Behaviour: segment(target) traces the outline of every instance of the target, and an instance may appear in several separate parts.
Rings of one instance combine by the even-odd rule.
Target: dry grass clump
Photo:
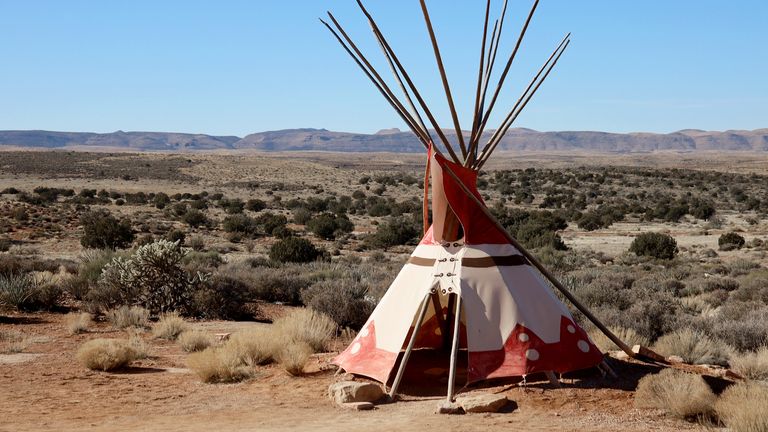
[[[313,351],[312,347],[307,343],[303,341],[295,341],[285,345],[277,352],[276,359],[281,366],[290,374],[296,376],[301,375],[307,362]]]
[[[135,328],[128,328],[128,336],[129,334],[128,342],[129,346],[134,350],[134,359],[139,360],[148,358],[150,349],[149,345],[145,341],[142,336],[142,330]]]
[[[207,332],[199,330],[184,331],[178,338],[177,341],[181,347],[186,352],[194,352],[201,351],[214,344],[214,338]]]
[[[116,309],[109,310],[106,314],[107,319],[116,329],[124,329],[130,327],[145,328],[149,328],[149,312],[148,310],[138,306],[133,306],[129,307],[124,305]]]
[[[646,376],[640,380],[635,395],[635,405],[641,408],[655,408],[662,409],[676,417],[686,419],[702,419],[711,416],[716,397],[708,385],[700,375],[686,373],[675,369],[664,369],[660,373]]]
[[[86,332],[92,323],[92,315],[88,313],[85,312],[81,313],[70,313],[65,317],[65,321],[67,329],[69,334],[72,335],[78,334]]]
[[[629,347],[636,345],[649,346],[649,340],[632,329],[616,326],[609,326],[609,330],[615,334],[619,339],[626,343]],[[615,344],[601,331],[598,328],[594,327],[588,332],[589,337],[598,348],[603,352],[620,350],[620,348]]]
[[[93,370],[110,371],[122,368],[129,365],[135,358],[136,354],[127,341],[114,339],[93,339],[83,344],[79,349],[76,355],[79,362],[89,369]]]
[[[263,365],[275,360],[276,353],[283,341],[281,341],[273,327],[260,326],[255,328],[233,334],[225,345],[229,349],[234,351],[244,364],[251,366]]]
[[[738,354],[732,356],[729,362],[732,369],[737,373],[746,378],[758,380],[768,380],[768,346],[764,346],[757,351]]]
[[[202,351],[191,354],[188,359],[188,365],[200,378],[203,382],[210,383],[218,383],[237,382],[249,378],[253,373],[252,369],[246,366],[242,361],[237,350],[233,349],[227,345],[220,347],[209,347]]]
[[[653,347],[655,351],[665,356],[670,356],[674,355],[682,357],[685,362],[695,364],[708,364],[727,365],[729,357],[734,350],[726,344],[718,340],[713,339],[701,332],[687,328],[685,328],[663,336],[658,339]]]
[[[160,319],[153,327],[152,331],[155,338],[170,340],[175,340],[184,332],[189,329],[189,324],[182,319],[179,314],[174,312],[161,315]]]
[[[28,338],[23,333],[13,330],[0,330],[0,354],[11,354],[20,353],[29,346],[30,342]]]
[[[715,405],[715,409],[718,416],[729,429],[735,432],[768,432],[768,387],[755,382],[743,382],[731,386],[724,391]]]
[[[282,341],[291,341],[304,342],[311,348],[313,352],[319,352],[325,349],[327,344],[335,334],[337,327],[336,323],[326,314],[307,308],[300,308],[292,311],[274,322],[274,331]]]

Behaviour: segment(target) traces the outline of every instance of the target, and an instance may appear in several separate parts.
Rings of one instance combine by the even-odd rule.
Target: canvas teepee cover
[[[349,372],[366,376],[386,383],[401,351],[416,326],[417,313],[422,302],[433,290],[432,299],[415,341],[415,348],[439,348],[444,342],[446,308],[448,295],[454,293],[461,296],[462,310],[459,346],[468,350],[468,382],[492,378],[517,376],[546,371],[564,372],[591,367],[601,362],[602,355],[538,272],[485,215],[474,200],[469,199],[453,178],[443,173],[446,166],[461,179],[477,198],[482,199],[476,188],[477,172],[447,160],[440,155],[430,152],[431,164],[433,224],[350,346],[334,359],[334,363]],[[461,239],[451,238],[464,231]],[[453,222],[457,218],[463,231]]]

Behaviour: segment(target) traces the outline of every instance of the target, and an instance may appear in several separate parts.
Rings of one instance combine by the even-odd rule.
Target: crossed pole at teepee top
[[[413,99],[415,99],[453,162],[478,171],[483,167],[509,129],[548,76],[570,43],[570,33],[567,34],[535,75],[500,125],[491,135],[481,149],[479,144],[500,92],[539,2],[535,0],[499,79],[487,108],[485,105],[488,87],[495,62],[507,7],[507,0],[504,1],[500,17],[495,22],[489,43],[487,45],[491,1],[487,0],[471,132],[466,143],[461,128],[437,41],[425,0],[419,0],[450,111],[461,156],[457,153],[441,128],[408,74],[371,15],[360,0],[355,0],[367,19],[374,35],[406,100],[407,108],[398,98],[386,82],[359,49],[333,15],[327,12],[333,26],[320,18],[322,22],[417,137],[424,147],[442,155],[438,147],[433,145],[432,137]],[[636,354],[571,293],[531,254],[513,237],[504,228],[485,205],[448,166],[443,166],[444,171],[456,182],[464,194],[473,201],[505,237],[534,267],[606,336],[629,356],[635,358]],[[428,293],[421,302],[415,327],[405,351],[389,394],[395,397],[429,302],[432,293]],[[453,399],[458,348],[461,299],[460,294],[456,301],[447,398],[449,402]],[[449,315],[453,310],[449,306]]]

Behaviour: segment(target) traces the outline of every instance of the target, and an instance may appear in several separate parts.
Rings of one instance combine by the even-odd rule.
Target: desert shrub
[[[149,328],[149,312],[148,310],[138,306],[130,306],[124,305],[114,309],[112,309],[106,312],[106,317],[113,327],[119,329],[123,329],[131,327],[140,328]]]
[[[375,307],[375,301],[368,296],[368,287],[353,280],[342,280],[328,279],[316,283],[302,292],[302,302],[309,307],[325,314],[332,318],[338,325],[358,329],[363,325]]]
[[[147,308],[153,314],[170,311],[186,312],[190,305],[193,289],[206,279],[204,274],[189,275],[180,264],[187,252],[176,243],[160,240],[154,243],[140,247],[128,258],[116,257],[105,267],[99,280],[99,290],[92,290],[92,300],[96,301],[102,306],[134,304]]]
[[[727,365],[732,349],[724,343],[718,340],[711,338],[704,333],[687,328],[684,328],[663,336],[657,340],[653,347],[655,351],[665,356],[676,355],[682,357],[685,362],[693,364],[708,364]]]
[[[194,250],[189,252],[183,257],[182,262],[188,270],[213,270],[219,267],[223,262],[221,255],[216,251],[199,252]]]
[[[188,245],[192,250],[196,252],[200,252],[204,250],[205,248],[205,242],[203,238],[199,236],[195,236],[197,237],[193,237],[189,240]]]
[[[754,270],[761,268],[760,264],[746,259],[741,258],[737,258],[728,264],[729,272],[731,276],[735,277],[748,274]]]
[[[304,275],[296,269],[290,268],[283,268],[273,269],[265,268],[258,272],[247,276],[247,282],[251,289],[252,296],[259,299],[270,302],[280,302],[290,304],[299,304],[301,300],[301,290],[310,285],[311,281]]]
[[[346,215],[338,216],[331,213],[322,213],[309,220],[307,226],[308,230],[321,238],[328,240],[332,240],[346,233],[352,232],[354,225]]]
[[[568,227],[565,219],[555,213],[548,211],[530,211],[512,208],[494,208],[493,211],[496,217],[509,233],[524,245],[529,248],[542,248],[547,247],[559,250],[567,250],[566,246],[557,232]]]
[[[266,202],[262,200],[258,199],[250,199],[246,202],[245,207],[246,209],[253,212],[258,212],[265,209],[267,206]]]
[[[236,353],[238,359],[244,364],[250,366],[254,366],[266,364],[272,362],[279,347],[285,342],[278,337],[273,327],[261,326],[234,333],[226,343],[226,348]]]
[[[216,274],[202,283],[193,291],[190,313],[195,316],[208,319],[244,319],[248,314],[244,306],[250,298],[250,287],[242,281],[232,277],[220,274]]]
[[[165,240],[172,242],[178,242],[179,245],[184,245],[186,238],[186,234],[183,230],[175,229],[166,233],[165,237],[164,235]]]
[[[731,305],[727,304],[721,310],[719,315],[710,321],[709,328],[710,333],[740,351],[754,351],[763,346],[768,345],[768,308],[752,309],[739,314],[733,314],[728,311]]]
[[[201,211],[195,208],[190,208],[185,212],[181,218],[183,222],[187,224],[192,227],[207,226],[210,222],[207,216]]]
[[[673,237],[666,234],[656,233],[643,233],[637,236],[632,242],[630,246],[629,251],[634,253],[639,256],[650,256],[659,259],[671,260],[678,252],[677,244]]]
[[[209,333],[199,330],[193,330],[189,331],[185,331],[179,335],[177,341],[184,352],[195,352],[203,350],[214,344],[214,339]]]
[[[86,213],[81,216],[81,221],[84,231],[80,241],[81,245],[86,248],[105,249],[115,249],[128,247],[134,241],[134,233],[129,221],[124,219],[119,221],[106,210],[99,210]]]
[[[655,408],[664,410],[676,417],[684,419],[706,418],[712,415],[716,397],[708,385],[700,375],[687,373],[674,369],[665,369],[657,374],[644,376],[639,382],[635,395],[635,405],[641,408]]]
[[[719,250],[724,250],[724,251],[736,249],[740,249],[744,246],[745,242],[744,237],[734,232],[730,232],[721,235],[718,239]]]
[[[764,346],[754,352],[739,353],[732,355],[729,364],[734,371],[746,378],[758,380],[768,380],[768,346]]]
[[[36,309],[53,310],[56,308],[63,293],[62,285],[66,283],[70,277],[61,273],[51,273],[52,272],[38,272],[32,274],[36,288],[33,296],[31,300],[31,307]]]
[[[92,323],[92,315],[88,313],[69,313],[65,318],[65,324],[67,328],[68,334],[73,335],[78,334],[86,332]]]
[[[649,346],[649,340],[631,329],[617,326],[609,326],[609,330],[627,345],[631,347],[636,345]],[[616,345],[601,331],[597,327],[593,327],[588,333],[590,338],[595,345],[603,352],[620,350],[620,348]]]
[[[286,229],[287,219],[285,216],[268,212],[265,212],[258,215],[254,220],[259,230],[265,235],[280,236],[278,235]]]
[[[306,225],[312,218],[312,212],[303,207],[298,207],[292,211],[292,218],[295,223],[301,225]]]
[[[11,240],[7,238],[0,238],[0,252],[7,252],[10,248],[12,244]]]
[[[326,349],[329,342],[335,334],[337,327],[336,323],[326,314],[307,308],[302,308],[293,310],[284,316],[276,320],[273,325],[275,333],[282,342],[297,341],[303,342],[309,345],[313,352],[320,352]]]
[[[276,358],[277,362],[290,374],[296,376],[301,375],[308,360],[312,353],[312,348],[306,342],[300,341],[294,341],[284,345],[277,351]]]
[[[768,387],[755,382],[741,382],[729,387],[724,391],[715,405],[716,414],[730,430],[736,432],[764,432],[768,430]]]
[[[222,221],[222,226],[225,231],[229,233],[236,233],[254,237],[258,235],[258,227],[255,219],[244,214],[238,214],[234,215],[228,216]]]
[[[416,242],[421,233],[421,227],[410,218],[402,217],[394,217],[379,225],[376,232],[366,238],[366,243],[372,248],[386,249],[393,246],[408,244]]]
[[[87,368],[93,370],[110,371],[122,368],[128,366],[135,358],[135,352],[125,340],[107,339],[93,339],[83,344],[78,350],[76,356],[78,361]]]
[[[170,340],[176,340],[181,334],[189,329],[189,324],[182,319],[177,313],[166,313],[161,315],[157,323],[153,325],[152,330],[153,336],[156,338]]]
[[[34,278],[29,274],[12,274],[6,275],[0,274],[0,304],[6,305],[18,309],[25,309],[31,307],[34,303],[38,287]]]
[[[768,271],[760,270],[762,271],[754,271],[747,275],[740,278],[739,282],[740,287],[731,294],[733,300],[744,302],[750,301],[761,302],[768,305]]]
[[[202,351],[193,353],[188,357],[188,365],[198,376],[203,382],[210,383],[218,383],[239,382],[252,376],[252,370],[243,364],[236,351],[230,348],[229,343],[221,347],[209,347]]]
[[[739,288],[739,282],[731,278],[713,277],[708,277],[704,278],[696,278],[687,282],[685,290],[683,292],[688,295],[695,294],[709,293],[714,291],[721,290],[728,292],[733,291]]]
[[[271,246],[269,253],[270,259],[277,262],[291,262],[302,263],[314,261],[321,256],[321,251],[314,246],[310,241],[302,238],[290,237],[278,241]]]

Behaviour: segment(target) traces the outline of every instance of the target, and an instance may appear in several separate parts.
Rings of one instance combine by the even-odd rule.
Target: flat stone
[[[441,414],[462,414],[465,412],[462,408],[458,403],[450,402],[444,400],[439,403],[436,410],[436,413]]]
[[[357,402],[373,402],[384,397],[384,393],[380,386],[376,384],[364,382],[344,381],[332,384],[329,388],[329,397],[339,405],[346,403]]]
[[[676,355],[673,355],[668,357],[667,356],[666,360],[671,363],[683,363],[684,361],[685,360],[681,357]]]
[[[496,412],[508,403],[508,399],[505,395],[497,394],[480,394],[476,395],[470,395],[459,397],[456,402],[461,405],[465,412],[470,413],[481,413]]]
[[[360,411],[371,410],[375,407],[373,403],[369,402],[352,402],[348,403],[344,403],[340,404],[341,407],[347,409]]]

